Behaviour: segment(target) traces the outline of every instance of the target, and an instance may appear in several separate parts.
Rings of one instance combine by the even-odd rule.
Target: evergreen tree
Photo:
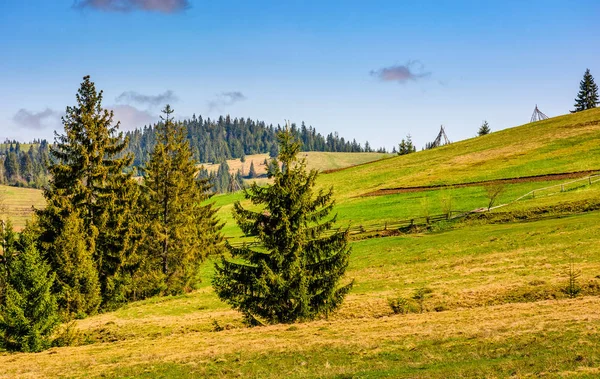
[[[168,104],[163,111],[165,115],[160,125],[155,147],[145,171],[145,212],[148,236],[146,244],[148,256],[146,263],[151,275],[156,279],[152,288],[148,288],[148,294],[157,293],[175,294],[192,289],[197,276],[200,263],[208,255],[219,251],[222,238],[220,231],[222,225],[218,224],[212,204],[201,204],[210,197],[207,192],[209,188],[208,180],[200,178],[196,180],[196,162],[193,158],[182,125],[173,122],[172,116],[173,110]]]
[[[264,209],[257,211],[246,209],[238,201],[234,206],[234,217],[244,233],[249,236],[256,236],[262,245],[261,249],[253,250],[246,246],[240,248],[228,247],[234,260],[224,258],[217,264],[213,285],[218,296],[223,300],[242,312],[249,324],[272,323],[287,323],[302,319],[311,319],[334,310],[339,307],[353,283],[340,287],[339,283],[349,263],[348,230],[326,233],[333,228],[336,217],[325,219],[333,209],[333,190],[312,192],[318,174],[316,170],[306,171],[306,161],[296,159],[301,145],[295,141],[290,129],[286,128],[278,137],[280,146],[279,157],[282,167],[276,161],[272,162],[270,176],[274,178],[274,184],[263,187],[253,184],[245,193],[246,198],[251,200],[254,205],[262,205]]]
[[[417,150],[412,142],[411,134],[407,135],[406,140],[402,139],[401,143],[399,144],[399,148],[397,152],[398,155],[404,155],[415,152]]]
[[[484,121],[482,125],[480,127],[478,131],[478,136],[481,136],[489,134],[491,131],[491,130],[487,121]]]
[[[44,193],[48,206],[45,210],[38,211],[41,229],[40,244],[55,271],[62,264],[51,260],[59,257],[57,241],[65,229],[66,221],[72,213],[77,213],[82,220],[87,252],[92,254],[100,284],[104,305],[111,304],[122,297],[124,290],[115,279],[121,274],[129,256],[134,254],[137,247],[136,238],[140,227],[134,221],[134,202],[137,198],[137,186],[126,169],[132,162],[132,156],[122,154],[127,143],[119,129],[119,123],[113,124],[113,112],[102,108],[103,91],[97,92],[94,84],[87,75],[83,80],[76,96],[77,105],[67,107],[63,118],[64,134],[56,134],[55,143],[50,149],[51,161],[49,168],[51,179]]]
[[[17,251],[11,253],[11,258],[6,262],[2,271],[3,281],[2,300],[0,304],[0,330],[3,348],[14,351],[37,352],[50,346],[50,335],[58,323],[57,303],[51,289],[55,276],[39,254],[32,239],[26,232],[21,235]],[[6,246],[6,240],[4,240],[4,253],[7,253]],[[4,232],[5,236],[11,232]]]
[[[248,178],[252,179],[257,177],[257,174],[254,165],[254,164],[252,160],[249,171]]]
[[[65,220],[63,227],[50,252],[55,255],[48,260],[56,264],[53,269],[57,276],[54,287],[57,294],[59,306],[66,318],[79,317],[96,313],[101,302],[100,288],[97,271],[94,266],[91,253],[87,248],[82,219],[75,213],[71,213]]]
[[[17,181],[20,176],[20,169],[19,162],[17,154],[13,151],[8,153],[4,161],[5,174],[8,181]]]
[[[580,83],[580,89],[576,99],[575,100],[575,110],[571,111],[571,113],[574,113],[589,109],[596,108],[599,103],[598,92],[598,86],[595,82],[593,77],[591,74],[589,69],[586,69],[583,78]]]

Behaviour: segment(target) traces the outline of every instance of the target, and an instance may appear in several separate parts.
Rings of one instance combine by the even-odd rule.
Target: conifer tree
[[[71,213],[65,220],[63,227],[52,249],[53,256],[52,261],[56,263],[55,270],[57,276],[54,292],[58,294],[58,302],[61,310],[67,318],[84,316],[96,313],[101,302],[100,286],[97,272],[86,244],[83,226],[83,222],[77,213]]]
[[[571,113],[574,113],[589,109],[596,108],[599,103],[598,92],[598,86],[595,82],[593,77],[591,74],[589,69],[586,69],[583,78],[580,83],[580,89],[576,99],[575,100],[575,110],[571,111]]]
[[[487,121],[484,121],[482,125],[480,127],[478,131],[478,136],[481,136],[489,134],[491,131],[491,130]]]
[[[132,163],[132,156],[121,154],[127,143],[119,129],[119,122],[113,125],[113,112],[102,108],[103,91],[97,92],[94,84],[87,75],[83,80],[76,96],[77,105],[67,107],[63,118],[64,134],[56,134],[55,143],[50,149],[51,161],[49,168],[51,179],[44,193],[48,207],[38,212],[41,227],[40,244],[52,269],[59,272],[60,262],[54,260],[59,257],[57,241],[65,229],[66,221],[74,212],[82,219],[87,252],[92,255],[100,285],[104,304],[109,304],[121,297],[124,290],[115,281],[130,255],[134,254],[137,246],[134,236],[139,234],[139,225],[135,224],[134,209],[137,187],[125,169]],[[68,281],[68,278],[59,278],[59,282]]]
[[[257,177],[257,175],[253,161],[252,160],[250,167],[248,176],[251,180],[252,179]]]
[[[215,215],[216,211],[211,204],[202,204],[209,198],[208,191],[210,186],[206,178],[196,178],[197,174],[196,162],[193,158],[182,125],[174,122],[172,118],[173,109],[168,104],[163,111],[162,123],[158,126],[157,143],[145,170],[145,213],[148,235],[146,241],[148,255],[146,264],[150,275],[156,278],[152,288],[146,289],[147,294],[160,293],[173,294],[192,289],[198,272],[199,265],[206,256],[219,251],[222,238],[220,230],[223,226],[217,222]]]
[[[407,139],[402,139],[401,143],[399,144],[399,148],[397,152],[398,155],[404,155],[415,152],[417,150],[416,149],[412,141],[412,137],[409,133],[406,138]]]
[[[56,299],[51,290],[55,276],[39,254],[31,237],[28,232],[23,232],[17,245],[13,243],[8,247],[7,240],[3,239],[4,253],[10,255],[10,259],[5,261],[2,272],[3,280],[2,300],[0,304],[0,335],[3,347],[13,351],[38,352],[50,346],[50,335],[59,322]],[[4,231],[4,238],[12,234],[12,230]],[[11,251],[7,249],[13,249],[18,251]]]
[[[333,227],[337,217],[327,218],[334,206],[333,190],[312,192],[318,174],[316,170],[306,171],[306,161],[296,158],[301,147],[287,127],[283,132],[279,133],[279,164],[275,159],[270,166],[270,176],[274,178],[274,184],[263,187],[253,184],[245,193],[246,198],[264,209],[256,211],[243,208],[239,201],[234,206],[234,217],[244,233],[249,236],[256,236],[262,245],[262,249],[254,250],[246,246],[240,248],[228,247],[233,259],[224,258],[217,264],[213,287],[220,298],[242,312],[249,324],[276,323],[289,323],[301,319],[311,319],[334,310],[339,307],[353,283],[339,286],[349,261],[348,230],[339,230],[328,233]]]

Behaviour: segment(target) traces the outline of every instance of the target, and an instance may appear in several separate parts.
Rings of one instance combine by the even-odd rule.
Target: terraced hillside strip
[[[385,188],[364,194],[360,196],[379,196],[392,194],[418,192],[432,190],[436,190],[471,187],[495,184],[509,184],[551,181],[582,178],[588,176],[599,173],[600,169],[575,172],[539,175],[511,178],[506,178],[473,182],[441,185],[422,186],[391,188]]]

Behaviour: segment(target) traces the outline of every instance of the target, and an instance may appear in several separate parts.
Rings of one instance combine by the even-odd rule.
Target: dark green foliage
[[[484,121],[482,125],[480,127],[478,131],[478,136],[481,136],[489,134],[491,131],[491,130],[487,121]]]
[[[48,171],[46,166],[48,161],[49,145],[45,140],[33,142],[27,151],[22,151],[20,142],[12,141],[6,141],[0,148],[0,161],[1,165],[0,174],[0,183],[8,185],[41,188],[47,183]]]
[[[48,206],[45,210],[38,211],[41,231],[40,244],[52,268],[58,272],[62,263],[54,260],[60,257],[57,242],[66,229],[68,219],[74,213],[81,217],[85,239],[85,250],[92,255],[100,285],[103,302],[106,305],[121,301],[125,290],[120,284],[129,257],[136,254],[140,225],[136,223],[134,212],[139,190],[130,173],[124,173],[133,160],[131,156],[122,154],[127,144],[119,130],[119,123],[113,124],[113,113],[102,108],[102,91],[97,92],[94,84],[87,75],[83,80],[76,96],[78,105],[67,107],[63,118],[64,134],[57,134],[55,144],[50,148],[51,161],[49,169],[52,178],[44,193]],[[59,282],[67,282],[72,279],[59,277]],[[73,267],[73,269],[88,272],[87,268]],[[75,261],[84,264],[87,260]]]
[[[34,238],[26,231],[21,236],[17,244],[10,224],[3,233],[3,261],[1,273],[2,277],[2,296],[0,304],[0,337],[4,348],[13,351],[38,352],[50,346],[50,335],[58,323],[57,302],[51,290],[55,276],[48,265],[44,263],[35,246]]]
[[[278,153],[276,133],[282,129],[279,125],[275,127],[264,122],[241,118],[232,118],[228,116],[222,116],[215,120],[195,116],[182,122],[185,135],[190,144],[190,149],[194,158],[199,162],[210,163],[221,162],[228,159],[241,158],[251,154],[269,153],[272,158],[276,157]],[[372,151],[367,143],[363,149],[356,141],[347,141],[336,133],[331,133],[326,136],[317,133],[315,129],[302,123],[300,129],[293,123],[290,130],[301,142],[303,151],[354,152]],[[134,165],[140,167],[146,163],[154,146],[157,142],[159,124],[130,132],[126,135],[129,140],[129,144],[126,151],[135,154]],[[381,148],[377,151],[386,151]]]
[[[238,191],[244,188],[243,176],[239,170],[235,174],[231,174],[229,165],[224,160],[219,166],[216,173],[210,173],[203,167],[199,170],[198,177],[202,179],[207,179],[211,186],[212,191],[216,193],[226,193]]]
[[[163,111],[165,116],[158,130],[158,141],[145,170],[144,201],[144,211],[147,236],[145,245],[146,255],[140,276],[137,297],[142,297],[158,293],[174,294],[191,290],[197,277],[199,265],[207,255],[220,252],[221,232],[222,225],[218,224],[212,204],[202,205],[209,197],[208,191],[210,186],[207,179],[196,179],[196,162],[193,158],[182,126],[171,119],[173,111],[168,104]]]
[[[417,150],[416,149],[412,141],[411,134],[407,135],[406,140],[402,139],[401,143],[399,144],[399,148],[397,152],[398,155],[404,155],[415,152]]]
[[[257,174],[254,166],[254,162],[251,162],[250,169],[249,168],[248,178],[252,179],[257,177]]]
[[[58,295],[58,302],[61,310],[67,318],[75,317],[79,318],[96,313],[101,302],[100,286],[97,272],[92,259],[92,255],[87,246],[82,220],[76,213],[72,213],[64,220],[64,224],[57,239],[46,254],[47,260],[54,263],[53,270],[57,277],[54,285],[55,291]]]
[[[575,110],[571,111],[571,113],[574,113],[589,109],[596,108],[599,103],[598,92],[598,86],[595,82],[593,77],[591,74],[589,69],[586,69],[583,78],[580,83],[580,89],[577,96],[575,100]]]
[[[335,217],[325,220],[333,208],[332,189],[314,194],[313,189],[318,173],[315,169],[307,173],[305,160],[298,161],[297,157],[300,147],[291,130],[287,129],[278,134],[279,144],[279,162],[275,161],[270,166],[270,175],[274,180],[273,184],[263,187],[253,184],[245,193],[252,203],[264,207],[259,211],[245,210],[239,202],[234,205],[234,217],[245,235],[256,236],[263,247],[254,250],[247,247],[237,248],[229,247],[233,260],[224,258],[217,264],[213,285],[219,297],[243,313],[249,324],[272,323],[286,323],[313,318],[331,312],[339,307],[352,285],[339,286],[340,280],[344,274],[349,261],[348,230],[330,232],[335,222]]]

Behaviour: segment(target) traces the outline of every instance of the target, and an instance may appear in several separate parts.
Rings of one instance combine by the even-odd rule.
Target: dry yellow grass
[[[598,334],[600,326],[600,299],[595,297],[575,300],[549,301],[526,304],[513,304],[483,308],[458,310],[447,312],[384,317],[377,318],[328,321],[324,320],[297,325],[291,329],[288,324],[259,328],[239,328],[217,332],[191,332],[166,336],[84,346],[52,349],[43,353],[0,356],[1,378],[27,377],[34,378],[120,376],[124,370],[140,366],[151,367],[162,364],[193,365],[199,377],[204,375],[203,366],[219,360],[230,363],[230,359],[237,354],[247,357],[274,355],[291,351],[300,356],[311,351],[333,347],[357,352],[356,358],[378,352],[390,345],[402,350],[410,351],[424,341],[476,340],[482,345],[514,340],[530,335],[550,335],[568,330],[584,334]],[[598,367],[588,367],[584,372],[591,374],[600,374]],[[345,371],[330,365],[331,374]],[[266,376],[271,377],[287,376],[285,371]],[[434,361],[442,358],[433,355],[429,358]],[[299,367],[308,371],[311,367]],[[348,357],[349,363],[354,358]]]
[[[16,230],[21,230],[25,225],[26,221],[30,219],[33,213],[33,208],[41,208],[45,206],[45,200],[41,190],[25,188],[21,188],[6,186],[0,186],[0,217],[11,220]]]
[[[392,156],[391,154],[373,153],[342,153],[320,152],[301,152],[298,158],[306,158],[308,169],[327,170],[339,169],[369,162]],[[258,175],[265,175],[267,167],[264,163],[265,159],[270,162],[270,158],[268,154],[247,155],[243,164],[240,159],[226,160],[232,174],[239,170],[246,176],[249,171],[251,163],[254,163],[255,169]],[[204,167],[210,172],[215,172],[218,168],[220,164],[204,164]]]

